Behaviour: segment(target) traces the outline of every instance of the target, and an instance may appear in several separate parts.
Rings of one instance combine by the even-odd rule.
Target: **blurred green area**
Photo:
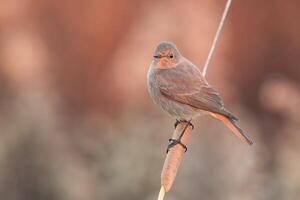
[[[1,0],[0,7],[0,192],[1,199],[12,200],[30,199],[59,200],[83,200],[106,199],[113,200],[156,199],[160,185],[160,174],[164,159],[167,142],[173,131],[174,120],[154,106],[147,94],[146,85],[146,73],[151,60],[154,47],[159,41],[168,40],[175,42],[183,54],[201,68],[206,57],[225,3],[221,1],[145,1],[131,0],[71,1],[47,0],[41,1],[19,0]],[[218,90],[225,101],[226,107],[240,118],[240,124],[256,143],[251,148],[237,140],[223,125],[209,117],[203,117],[194,122],[196,127],[174,186],[168,195],[168,199],[229,199],[298,200],[300,195],[300,59],[300,11],[300,2],[296,0],[260,1],[256,0],[234,1],[207,75],[208,81]]]

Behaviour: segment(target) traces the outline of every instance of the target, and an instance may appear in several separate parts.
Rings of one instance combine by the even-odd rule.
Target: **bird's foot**
[[[177,120],[176,118],[176,121],[174,125],[175,129],[177,128],[178,124],[182,123],[180,122],[187,123],[192,126],[192,129],[194,129],[194,126],[190,121],[186,120]]]
[[[187,149],[186,145],[182,143],[180,139],[169,139],[169,145],[168,145],[166,153],[168,153],[171,148],[176,145],[179,144],[180,144],[185,150],[186,153]]]

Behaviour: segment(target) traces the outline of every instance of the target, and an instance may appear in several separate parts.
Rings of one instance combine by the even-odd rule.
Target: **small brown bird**
[[[187,122],[187,126],[189,125],[192,119],[204,114],[208,114],[220,120],[240,139],[251,145],[253,143],[243,132],[236,123],[238,119],[232,114],[224,108],[224,104],[217,91],[216,91],[209,85],[199,69],[192,63],[181,55],[175,44],[168,42],[160,42],[156,48],[154,53],[154,57],[149,69],[147,77],[148,92],[155,103],[172,116],[176,118],[175,128],[180,121]],[[180,138],[178,140],[170,139],[167,152],[172,147],[177,144],[182,145],[187,150],[186,146],[182,144],[180,140],[185,131],[183,131]]]

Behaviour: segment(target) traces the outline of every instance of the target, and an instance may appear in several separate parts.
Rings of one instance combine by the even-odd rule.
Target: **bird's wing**
[[[173,68],[161,71],[158,77],[159,89],[162,95],[171,100],[194,107],[194,108],[216,113],[228,116],[228,112],[224,109],[223,102],[219,95],[206,81],[199,70],[193,66],[189,66],[189,63],[181,63],[181,64]]]
[[[171,69],[164,70],[159,73],[158,78],[159,89],[162,95],[171,100],[178,102],[182,104],[188,105],[194,108],[203,110],[207,111],[214,117],[220,120],[229,128],[230,128],[237,137],[251,145],[253,143],[244,132],[240,129],[236,123],[237,118],[229,112],[224,108],[223,102],[219,95],[206,81],[199,70],[193,66],[181,64]]]

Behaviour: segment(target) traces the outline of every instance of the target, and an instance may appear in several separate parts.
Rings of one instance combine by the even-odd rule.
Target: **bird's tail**
[[[216,113],[211,113],[213,112],[209,113],[214,117],[218,119],[224,123],[239,139],[249,144],[250,145],[254,144],[253,143],[243,131],[236,123],[236,118],[232,118],[232,117]]]

